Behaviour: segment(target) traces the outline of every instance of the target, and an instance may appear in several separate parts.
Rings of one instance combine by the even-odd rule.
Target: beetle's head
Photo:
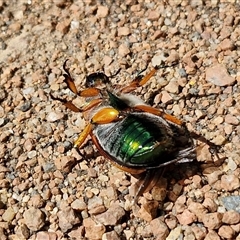
[[[105,74],[101,72],[96,72],[98,73],[93,73],[89,75],[86,77],[86,81],[85,86],[88,88],[97,87],[95,88],[100,88],[104,86],[110,82],[109,79],[109,77],[105,75]]]

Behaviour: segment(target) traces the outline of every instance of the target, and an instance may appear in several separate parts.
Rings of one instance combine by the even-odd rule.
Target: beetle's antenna
[[[119,68],[116,73],[115,73],[111,75],[107,77],[109,78],[113,78],[118,75],[121,70],[121,68]]]

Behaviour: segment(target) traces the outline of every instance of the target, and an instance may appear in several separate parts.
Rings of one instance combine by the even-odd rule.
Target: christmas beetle
[[[140,99],[130,93],[138,87],[143,86],[155,73],[158,69],[167,66],[156,66],[144,77],[139,76],[127,86],[112,86],[108,76],[101,72],[90,74],[86,79],[86,89],[78,92],[73,80],[66,66],[67,60],[63,63],[65,82],[70,90],[77,95],[86,98],[87,103],[84,107],[79,108],[69,101],[51,96],[55,100],[59,100],[68,108],[75,112],[82,112],[87,122],[87,124],[75,142],[74,147],[79,149],[89,135],[101,154],[110,160],[117,167],[139,178],[139,182],[137,183],[136,198],[146,191],[156,182],[160,175],[159,169],[171,163],[182,162],[195,159],[195,147],[191,138],[183,123],[178,119],[158,109],[152,107],[146,104]]]

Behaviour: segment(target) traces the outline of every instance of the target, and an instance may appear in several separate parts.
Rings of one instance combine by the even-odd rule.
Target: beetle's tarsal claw
[[[174,61],[170,64],[168,65],[167,65],[164,63],[162,63],[158,65],[154,66],[154,69],[158,70],[162,68],[165,68],[172,67],[178,64],[178,60]]]
[[[65,72],[66,72],[68,76],[71,76],[69,71],[66,67],[67,61],[69,61],[69,59],[66,59],[63,65],[63,68]]]
[[[137,77],[137,78],[141,76],[142,79],[143,76],[140,75],[145,71],[147,70],[147,65],[146,67],[138,72]]]
[[[65,74],[63,74],[64,80],[65,83],[68,84],[67,81],[68,83],[67,79],[70,78],[69,75]]]
[[[85,155],[81,153],[78,147],[74,147],[79,155],[83,158],[81,159],[88,161],[88,159],[84,156]]]

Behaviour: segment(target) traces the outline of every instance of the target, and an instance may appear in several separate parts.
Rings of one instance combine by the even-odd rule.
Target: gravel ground
[[[148,1],[139,0],[113,1],[87,0],[82,1],[58,0],[42,1],[34,0],[8,1],[0,0],[0,143],[0,239],[42,239],[169,239],[240,239],[240,167],[239,115],[240,111],[240,76],[239,72],[240,60],[240,3],[236,0],[191,0]],[[82,159],[80,155],[72,148],[72,144],[85,125],[82,115],[71,112],[60,103],[51,99],[50,92],[55,96],[74,98],[63,82],[62,64],[66,59],[71,73],[79,89],[83,89],[86,75],[100,70],[109,75],[114,74],[121,67],[121,72],[112,79],[113,83],[125,84],[129,82],[143,69],[147,67],[146,73],[159,61],[178,62],[175,66],[159,70],[146,85],[134,93],[153,106],[162,109],[184,121],[188,129],[204,137],[219,146],[218,153],[220,159],[210,154],[208,145],[198,142],[197,160],[193,162],[169,167],[160,182],[149,192],[140,197],[137,205],[132,205],[134,178],[113,166],[97,152],[91,141],[87,141],[81,150],[87,160]],[[77,99],[73,102],[81,105],[85,99]]]

